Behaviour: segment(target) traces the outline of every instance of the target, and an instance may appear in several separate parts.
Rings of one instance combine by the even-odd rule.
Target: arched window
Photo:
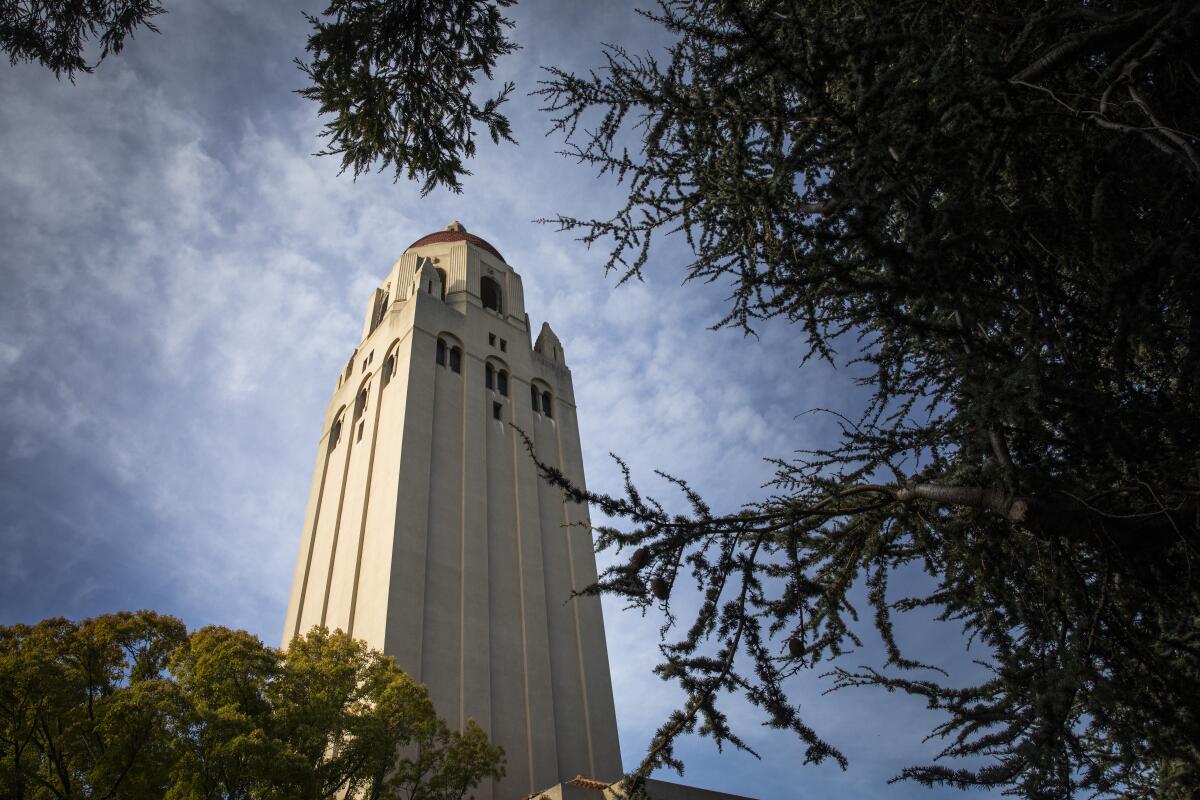
[[[331,427],[329,437],[328,449],[330,452],[335,449],[340,440],[343,424],[344,414],[339,414],[336,420]]]
[[[482,304],[485,309],[490,309],[503,314],[502,292],[500,286],[495,280],[485,275],[481,280],[481,296]]]
[[[449,368],[455,373],[461,373],[461,366],[462,352],[459,347],[454,347],[450,350],[449,357]]]
[[[488,389],[494,389],[494,370],[491,364],[487,363],[485,366],[485,387]]]
[[[438,365],[445,366],[447,362],[446,356],[447,352],[446,342],[440,338],[437,340],[436,355],[436,362]]]
[[[548,418],[552,417],[551,408],[551,394],[547,391],[542,393],[542,413]]]
[[[447,284],[448,280],[446,270],[439,268],[435,268],[435,270],[440,277],[442,289],[441,290],[441,296],[444,301],[448,290]]]
[[[381,390],[387,386],[394,375],[396,364],[396,358],[393,352],[385,361],[382,368],[381,385]]]
[[[501,395],[507,397],[508,395],[508,374],[505,370],[500,370],[497,375],[497,389]]]
[[[531,407],[534,412],[540,412],[539,392],[536,386],[531,385]]]
[[[368,399],[369,385],[362,388],[357,396],[354,411],[354,419],[358,419],[362,414],[366,407]]]

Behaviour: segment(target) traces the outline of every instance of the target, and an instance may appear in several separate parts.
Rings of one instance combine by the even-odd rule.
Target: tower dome
[[[423,236],[411,244],[408,249],[430,244],[464,241],[484,249],[506,263],[503,257],[496,248],[483,238],[468,232],[465,227],[459,221],[453,221],[443,230]]]

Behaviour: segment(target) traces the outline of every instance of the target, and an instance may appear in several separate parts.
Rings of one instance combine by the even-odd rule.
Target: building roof
[[[454,221],[445,230],[439,231],[423,236],[411,244],[408,249],[431,244],[465,241],[489,252],[504,262],[504,258],[495,247],[481,237],[467,232],[466,228],[461,223]]]
[[[612,784],[608,782],[601,781],[585,777],[581,774],[577,774],[575,778],[565,782],[566,784],[588,789],[601,790],[609,788]]]
[[[555,786],[545,790],[535,792],[525,796],[524,800],[538,800],[546,797],[551,790],[558,787],[574,787],[589,790],[589,795],[592,792],[601,792],[615,785],[611,783],[586,777],[581,774],[577,774],[575,778],[565,781]],[[596,800],[601,800],[598,796]],[[577,796],[573,794],[569,796]]]

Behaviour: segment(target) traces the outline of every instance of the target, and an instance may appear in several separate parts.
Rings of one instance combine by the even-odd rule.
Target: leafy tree
[[[237,800],[267,795],[284,775],[299,767],[290,764],[285,767],[279,763],[285,745],[273,722],[274,712],[268,696],[269,688],[278,680],[282,664],[281,654],[265,646],[249,633],[208,626],[193,633],[186,644],[175,653],[170,666],[181,694],[172,732],[178,758],[172,771],[168,800],[188,800],[206,798]],[[315,763],[324,760],[324,753],[317,755]]]
[[[298,93],[319,103],[319,113],[334,115],[321,133],[329,142],[320,155],[341,155],[342,172],[350,168],[355,178],[378,163],[380,172],[394,164],[396,181],[403,175],[421,181],[423,195],[439,185],[460,193],[462,177],[470,174],[463,161],[476,153],[473,126],[483,124],[494,143],[513,140],[508,119],[497,110],[514,88],[509,82],[480,106],[470,92],[480,75],[492,80],[497,58],[518,49],[505,35],[512,23],[500,13],[516,0],[331,0],[322,18],[306,15],[314,30],[306,45],[312,61],[296,61],[312,83]]]
[[[166,12],[156,0],[0,0],[0,48],[7,52],[11,64],[36,61],[52,70],[57,78],[64,74],[73,82],[76,71],[91,73],[96,65],[110,54],[120,54],[125,42],[140,26],[157,33],[152,18]],[[98,37],[101,52],[95,64],[89,64],[84,54],[89,41]]]
[[[939,763],[906,769],[900,777],[931,784],[999,786],[1026,797],[1064,797],[1080,792],[1132,797],[1185,797],[1200,793],[1200,702],[1200,585],[1191,566],[1200,551],[1200,320],[1200,5],[1174,2],[999,2],[668,0],[650,14],[674,39],[663,58],[608,47],[603,68],[583,76],[552,68],[539,92],[574,157],[621,182],[627,198],[608,218],[556,217],[559,226],[612,249],[607,266],[629,280],[653,265],[655,236],[681,232],[692,249],[688,278],[732,286],[730,313],[717,324],[745,329],[776,317],[797,325],[798,357],[859,366],[871,400],[863,413],[835,410],[839,445],[778,460],[773,493],[732,512],[716,512],[680,479],[688,511],[673,515],[628,479],[623,496],[589,495],[543,464],[545,476],[627,526],[599,528],[598,547],[633,551],[592,588],[668,611],[659,674],[686,690],[686,704],[661,727],[641,768],[678,765],[671,742],[690,730],[745,748],[721,711],[721,697],[737,691],[763,710],[767,724],[799,735],[812,762],[846,759],[805,722],[787,679],[827,663],[835,688],[868,686],[913,693],[945,716],[933,733],[946,743]],[[894,615],[930,608],[986,649],[989,678],[973,686],[921,664],[893,635]],[[849,670],[840,659],[864,634],[850,591],[864,587],[887,663]],[[687,582],[704,598],[694,619],[680,628],[670,613],[672,595]],[[926,588],[901,597],[891,579],[915,568],[928,574]],[[975,756],[975,769],[946,763]]]
[[[246,632],[210,626],[188,636],[179,620],[146,612],[101,616],[78,624],[59,619],[0,629],[0,797],[19,800],[165,797],[171,800],[317,800],[351,795],[376,800],[460,800],[483,779],[503,777],[502,754],[472,722],[463,733],[451,732],[436,715],[425,689],[399,670],[393,660],[340,632],[315,629],[280,653]]]
[[[108,798],[160,798],[173,755],[167,727],[175,705],[173,686],[162,674],[172,652],[186,640],[186,632],[178,620],[148,612],[114,614],[77,623],[53,618],[32,626],[0,627],[0,795],[17,800]]]
[[[277,728],[288,745],[282,755],[289,776],[281,784],[279,798],[332,798],[345,792],[371,800],[408,797],[412,800],[460,800],[484,778],[503,778],[503,750],[488,743],[485,733],[471,720],[463,733],[451,732],[437,716],[425,689],[397,668],[394,661],[345,634],[317,628],[289,645],[279,678],[269,690]]]

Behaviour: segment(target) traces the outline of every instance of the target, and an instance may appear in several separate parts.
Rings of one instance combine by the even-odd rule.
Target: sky
[[[651,473],[658,468],[689,480],[719,510],[761,497],[773,470],[764,458],[833,442],[834,427],[810,408],[853,410],[862,401],[849,370],[801,363],[800,335],[785,324],[761,326],[757,339],[710,327],[723,316],[728,286],[682,284],[687,253],[677,241],[656,248],[644,281],[623,284],[604,274],[605,253],[533,220],[554,215],[602,216],[617,206],[620,188],[563,156],[533,90],[546,64],[580,70],[599,65],[603,41],[653,53],[663,48],[663,33],[625,3],[526,1],[509,10],[520,51],[501,62],[497,78],[518,84],[507,108],[519,145],[493,146],[485,136],[461,195],[439,190],[423,198],[417,186],[383,175],[339,176],[336,160],[319,157],[317,109],[294,93],[304,82],[292,59],[303,54],[308,6],[283,0],[165,0],[158,34],[140,32],[124,51],[70,84],[37,65],[0,66],[0,578],[0,625],[147,607],[179,616],[192,628],[212,623],[244,628],[278,645],[325,405],[361,331],[361,315],[372,290],[410,243],[456,219],[494,244],[523,278],[533,329],[548,319],[563,342],[575,383],[587,477],[591,489],[619,491],[619,473],[606,454],[619,453],[647,486],[672,495]],[[923,739],[940,719],[915,699],[868,689],[824,695],[830,681],[815,674],[798,677],[791,688],[811,725],[848,756],[850,768],[802,766],[803,748],[793,736],[769,729],[746,703],[729,701],[730,718],[761,760],[693,736],[678,745],[687,774],[662,778],[761,798],[808,797],[903,798],[964,794],[887,782],[906,765],[928,762],[940,745]],[[624,762],[633,766],[680,695],[653,675],[659,618],[641,616],[605,599],[604,612]],[[922,619],[898,627],[900,642],[929,661],[971,674],[958,628]],[[883,665],[878,642],[869,637],[845,665]]]

